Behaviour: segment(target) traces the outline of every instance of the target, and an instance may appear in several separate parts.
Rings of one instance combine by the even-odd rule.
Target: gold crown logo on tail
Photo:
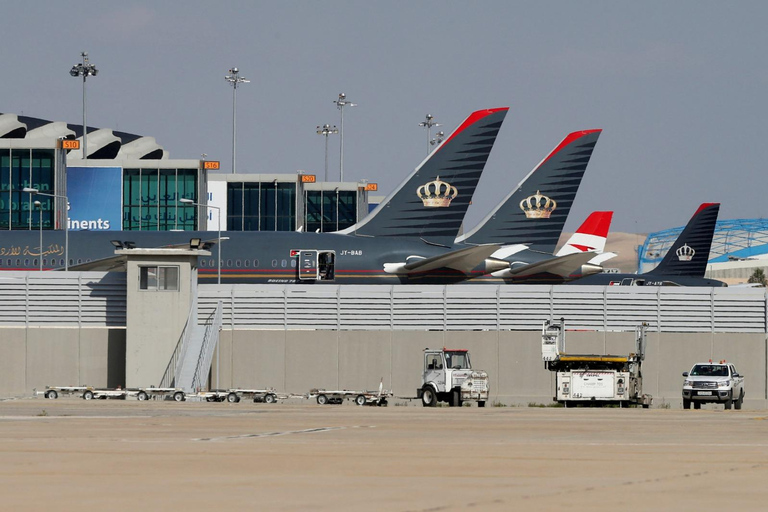
[[[676,254],[679,261],[691,261],[695,254],[695,250],[691,247],[685,244],[676,250]]]
[[[536,219],[541,218],[550,218],[551,213],[556,209],[557,205],[556,201],[542,194],[537,190],[536,194],[530,196],[524,199],[520,203],[520,207],[528,218]]]
[[[438,175],[436,180],[425,184],[417,188],[417,195],[422,200],[424,207],[448,207],[453,199],[458,196],[457,188],[446,182],[441,181]]]

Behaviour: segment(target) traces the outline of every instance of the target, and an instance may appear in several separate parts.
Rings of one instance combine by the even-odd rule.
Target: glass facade
[[[30,149],[0,149],[0,230],[17,229],[39,229],[42,215],[42,229],[53,229],[53,222],[55,205],[53,197],[39,195],[33,196],[22,191],[25,187],[35,188],[44,193],[55,194],[55,149]],[[35,210],[34,201],[40,201],[42,210]]]
[[[325,191],[309,190],[305,192],[306,210],[304,226],[306,232],[329,232],[341,230],[353,225],[357,220],[357,208],[356,199],[358,194],[354,191],[341,191],[329,190]]]
[[[292,231],[296,229],[296,183],[290,182],[228,182],[227,187],[227,214],[226,229],[232,231]]]
[[[180,198],[190,199],[197,202],[197,169],[127,169],[123,170],[123,213],[122,230],[148,230],[152,231],[183,230],[195,230],[196,206],[177,202]]]

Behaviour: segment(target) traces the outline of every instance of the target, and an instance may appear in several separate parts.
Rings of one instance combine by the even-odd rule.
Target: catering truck
[[[625,355],[573,354],[566,352],[564,318],[557,322],[545,321],[542,330],[542,357],[546,369],[556,373],[556,384],[554,400],[567,406],[584,403],[605,405],[609,404],[628,405],[638,405],[648,409],[652,401],[652,397],[642,393],[642,363],[644,359],[646,342],[645,333],[647,325],[643,324],[636,328],[635,352]]]

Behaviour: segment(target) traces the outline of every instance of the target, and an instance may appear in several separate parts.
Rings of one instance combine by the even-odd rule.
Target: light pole
[[[40,246],[39,253],[39,269],[41,273],[43,270],[42,258],[43,252],[42,226],[42,205],[40,201],[36,200],[34,203],[35,207],[39,209],[39,248]]]
[[[328,136],[331,134],[338,134],[339,130],[335,126],[331,126],[326,124],[322,126],[317,126],[317,134],[325,136],[325,170],[324,181],[328,181]]]
[[[99,73],[94,64],[89,64],[88,54],[86,51],[81,52],[82,62],[75,65],[71,68],[70,73],[71,76],[76,77],[82,76],[83,82],[83,159],[87,159],[87,133],[86,110],[86,80],[88,76],[95,76]]]
[[[217,213],[218,227],[217,254],[217,284],[221,284],[221,212],[221,208],[213,205],[205,204],[198,203],[190,199],[180,198],[179,202],[186,204],[190,204],[195,206],[215,209],[219,211]]]
[[[431,127],[436,126],[434,127],[441,126],[441,124],[434,122],[434,118],[431,114],[427,114],[425,120],[419,124],[419,126],[427,128],[427,154],[431,153],[430,152],[431,136]]]
[[[445,135],[443,131],[439,131],[438,133],[437,131],[435,138],[434,138],[430,140],[430,144],[436,146],[440,144],[444,139]]]
[[[64,231],[65,229],[65,271],[68,271],[69,260],[68,253],[68,215],[69,203],[67,195],[60,195],[40,192],[37,188],[24,187],[22,191],[31,195],[38,195],[56,198],[63,198],[65,202]],[[40,201],[36,201],[36,206]]]
[[[232,174],[236,174],[236,94],[239,83],[250,83],[250,80],[244,78],[239,76],[239,70],[236,66],[229,70],[230,74],[225,76],[225,80],[233,86],[233,139],[232,143],[233,147],[232,154]]]
[[[337,106],[341,113],[340,118],[340,180],[342,183],[344,179],[343,166],[344,145],[343,138],[343,114],[345,106],[352,107],[358,106],[356,104],[351,102],[346,99],[346,93],[341,93],[338,95],[338,99],[333,101]]]

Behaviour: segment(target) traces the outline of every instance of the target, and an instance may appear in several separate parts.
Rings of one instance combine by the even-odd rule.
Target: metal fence
[[[653,331],[674,332],[739,332],[768,333],[768,296],[764,288],[601,287],[593,286],[455,285],[438,286],[390,285],[369,286],[343,285],[302,286],[298,285],[200,285],[198,319],[209,317],[220,299],[223,303],[223,328],[235,329],[411,330],[539,330],[544,319],[565,317],[571,329],[618,331],[632,331],[640,322],[647,322]]]
[[[651,330],[667,332],[737,332],[768,333],[768,296],[763,288],[604,287],[590,286],[456,285],[437,286],[396,285],[198,285],[198,324],[203,323],[214,311],[219,300],[223,302],[223,329],[407,330],[539,330],[544,319],[565,317],[571,329],[631,331],[641,322],[649,323]],[[0,277],[0,325],[126,326],[126,285],[124,273],[110,272],[1,272]]]
[[[17,272],[5,271],[0,274],[0,325],[15,326],[45,325],[58,326],[126,326],[126,273],[84,272]]]

